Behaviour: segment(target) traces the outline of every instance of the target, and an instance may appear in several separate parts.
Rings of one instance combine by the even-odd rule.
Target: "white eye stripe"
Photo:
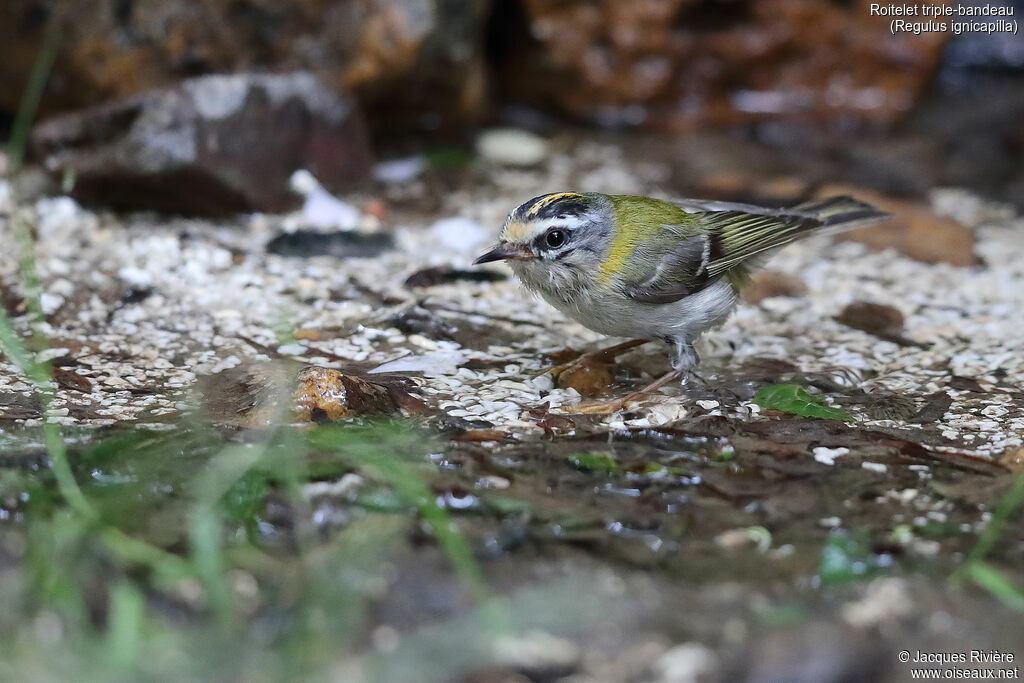
[[[574,216],[567,216],[563,217],[555,217],[538,221],[532,223],[534,236],[542,234],[552,227],[558,227],[570,230],[580,227],[584,224],[583,220]]]
[[[586,223],[586,219],[576,216],[567,215],[563,217],[553,217],[525,223],[513,220],[507,223],[502,230],[502,239],[518,243],[529,243],[552,228],[557,227],[570,231],[580,228]]]

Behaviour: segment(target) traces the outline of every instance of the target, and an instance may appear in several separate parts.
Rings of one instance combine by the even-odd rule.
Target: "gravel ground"
[[[155,418],[184,410],[198,376],[214,374],[267,356],[251,340],[307,364],[330,365],[339,357],[418,376],[422,397],[451,416],[475,419],[512,433],[540,432],[526,412],[547,401],[552,411],[569,410],[581,399],[573,389],[554,388],[550,376],[536,376],[549,362],[544,356],[568,347],[596,348],[603,339],[522,292],[512,280],[482,283],[463,281],[410,291],[402,284],[411,273],[431,266],[465,267],[494,236],[508,210],[530,196],[566,187],[667,196],[667,167],[648,160],[628,160],[618,147],[585,141],[568,152],[550,152],[538,167],[522,170],[481,161],[447,189],[428,175],[378,187],[385,205],[396,208],[380,220],[376,201],[356,221],[361,232],[392,232],[396,246],[365,258],[296,258],[266,253],[265,244],[280,233],[329,223],[315,207],[286,216],[247,215],[225,222],[93,212],[64,197],[40,198],[26,213],[39,227],[38,267],[53,348],[46,353],[68,369],[51,417],[65,424],[89,427]],[[1024,354],[1020,353],[1024,329],[1024,223],[1010,212],[959,190],[933,192],[933,207],[975,229],[981,265],[967,268],[919,263],[890,250],[874,253],[861,244],[816,238],[786,248],[768,266],[796,276],[808,286],[806,295],[768,298],[756,305],[742,304],[727,324],[706,336],[702,346],[702,375],[718,377],[754,359],[781,359],[805,374],[826,374],[842,385],[916,398],[946,390],[953,400],[939,425],[946,440],[981,456],[996,457],[1021,445],[1024,432]],[[664,425],[689,414],[709,412],[745,419],[759,411],[750,401],[711,401],[676,386],[603,420],[595,429]],[[902,344],[881,339],[834,321],[845,305],[857,299],[885,303],[898,309],[906,319]],[[32,390],[11,365],[1,365],[0,394],[11,397],[0,416],[7,424],[34,424]],[[631,354],[626,365],[632,385],[666,369],[664,349],[651,345]],[[17,299],[17,264],[10,250],[0,258],[0,274],[8,299]],[[893,426],[896,421],[875,419],[859,405],[846,406],[864,426]],[[0,208],[7,216],[12,209],[6,184],[0,187]],[[11,243],[10,219],[0,220],[0,238]],[[951,376],[972,378],[977,385],[948,384]],[[361,206],[370,197],[348,197],[352,205]]]
[[[978,266],[931,265],[857,243],[817,238],[786,248],[768,266],[803,281],[807,293],[746,304],[701,343],[703,383],[668,388],[612,416],[579,416],[572,411],[583,398],[540,372],[565,348],[590,349],[607,342],[523,293],[498,265],[493,278],[409,288],[408,277],[434,267],[466,268],[495,235],[508,210],[530,196],[562,188],[669,195],[669,165],[630,157],[614,145],[550,145],[538,165],[520,170],[481,160],[454,174],[440,174],[413,162],[383,166],[375,195],[345,197],[346,207],[310,188],[306,209],[284,216],[253,215],[221,222],[86,210],[65,197],[37,199],[24,216],[37,226],[42,299],[60,390],[47,419],[27,381],[10,365],[0,365],[0,447],[17,454],[43,419],[60,421],[72,436],[110,425],[176,426],[175,417],[200,407],[228,422],[252,405],[248,382],[307,365],[411,377],[443,432],[429,486],[453,515],[496,593],[507,596],[538,630],[459,660],[483,630],[446,558],[436,546],[412,540],[392,557],[369,619],[366,656],[345,666],[382,665],[383,680],[445,679],[452,669],[426,670],[436,652],[453,653],[444,665],[476,672],[463,680],[645,681],[792,680],[907,680],[897,649],[944,651],[1016,646],[1020,615],[982,591],[950,590],[949,577],[972,551],[1011,482],[992,461],[1018,468],[1024,425],[1024,321],[1024,222],[1007,209],[952,188],[932,193],[932,210],[954,217],[975,233]],[[750,400],[757,387],[779,379],[814,386],[857,419],[854,425],[819,420],[773,419]],[[313,525],[325,533],[363,514],[348,490],[363,478],[347,473],[341,480],[307,483]],[[855,300],[888,305],[903,314],[903,328],[887,339],[841,324],[836,317]],[[665,350],[652,344],[620,358],[612,393],[628,391],[668,368]],[[0,302],[27,332],[14,254],[0,255]],[[1019,582],[1021,539],[1011,530],[988,558]],[[0,180],[0,240],[12,241],[9,188]],[[283,520],[267,537],[287,536],[295,520]],[[341,234],[331,226],[339,220],[358,229]]]

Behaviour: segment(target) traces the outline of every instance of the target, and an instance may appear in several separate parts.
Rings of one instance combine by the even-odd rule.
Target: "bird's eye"
[[[566,242],[567,236],[566,231],[555,229],[547,232],[545,237],[545,241],[548,247],[553,248],[557,248],[561,246]]]

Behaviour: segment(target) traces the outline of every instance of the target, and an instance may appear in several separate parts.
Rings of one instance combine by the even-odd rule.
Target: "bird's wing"
[[[889,216],[866,204],[846,196],[807,203],[785,209],[774,209],[745,204],[699,200],[684,200],[673,203],[681,209],[699,219],[701,228],[696,232],[692,223],[677,226],[667,225],[659,236],[636,248],[630,259],[620,286],[625,294],[637,301],[648,303],[671,303],[699,291],[725,274],[737,283],[745,280],[747,268],[757,263],[758,258],[812,232],[821,231],[833,232],[876,222]]]
[[[692,235],[681,238],[666,230],[663,237],[636,248],[630,260],[630,266],[626,272],[622,286],[623,294],[637,301],[654,304],[669,303],[683,298],[699,290],[706,282],[706,268],[710,254],[709,238],[705,235]]]

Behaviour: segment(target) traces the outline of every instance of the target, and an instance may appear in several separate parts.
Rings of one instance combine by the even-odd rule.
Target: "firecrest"
[[[705,330],[723,323],[734,309],[740,289],[749,281],[749,276],[773,251],[805,236],[849,229],[881,221],[890,215],[847,196],[812,201],[781,210],[745,204],[693,199],[667,201],[645,197],[594,193],[558,192],[535,197],[517,207],[507,217],[496,246],[475,260],[475,264],[505,260],[524,287],[540,296],[557,309],[591,330],[610,336],[665,341],[671,348],[673,370],[648,387],[608,405],[598,412],[614,411],[639,394],[652,391],[677,378],[684,378],[700,362],[693,344]],[[643,342],[628,342],[623,348]]]

